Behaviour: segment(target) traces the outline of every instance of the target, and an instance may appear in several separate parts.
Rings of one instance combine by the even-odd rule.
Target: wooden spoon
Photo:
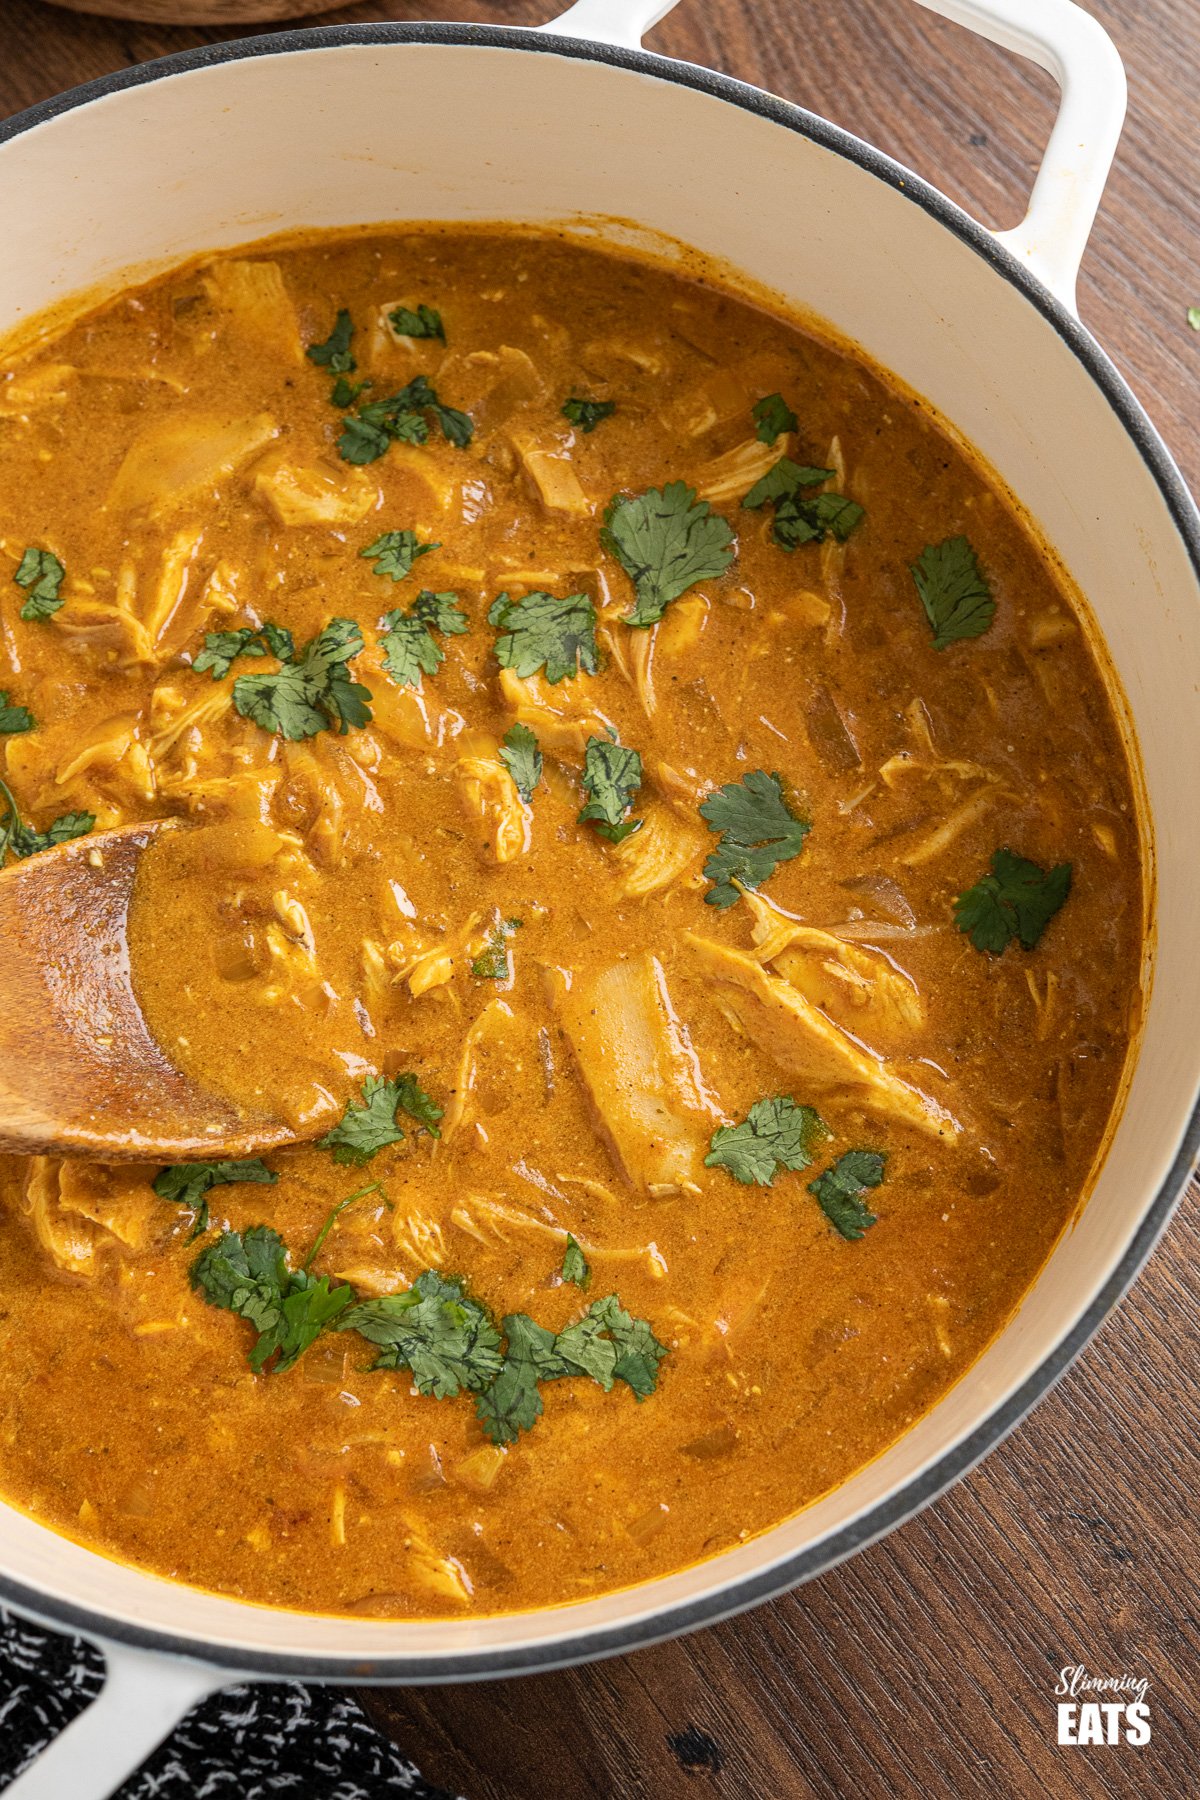
[[[201,1089],[170,1061],[147,1027],[133,988],[127,938],[128,911],[141,855],[161,833],[180,828],[175,820],[128,825],[74,840],[7,867],[0,874],[0,1151],[82,1156],[105,1160],[235,1159],[259,1154],[295,1138],[294,1130],[281,1120],[245,1112]]]

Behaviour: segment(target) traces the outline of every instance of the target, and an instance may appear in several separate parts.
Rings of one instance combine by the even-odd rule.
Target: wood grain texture
[[[705,1793],[722,1800],[876,1797],[1048,1796],[1050,1800],[1192,1795],[1199,1790],[1195,1694],[1200,1690],[1200,1539],[1195,1502],[1200,1404],[1194,1333],[1200,1310],[1200,1193],[1193,1187],[1164,1244],[1131,1296],[1035,1416],[954,1492],[887,1540],[783,1600],[690,1639],[591,1668],[507,1683],[360,1696],[431,1779],[474,1800],[659,1800]],[[1017,220],[1051,122],[1054,95],[1048,77],[899,0],[688,0],[651,35],[653,48],[734,73],[824,114],[907,162],[992,225]],[[1082,314],[1132,382],[1193,485],[1200,479],[1200,336],[1186,327],[1185,307],[1200,303],[1200,196],[1191,123],[1200,75],[1200,17],[1193,0],[1086,0],[1116,38],[1130,72],[1131,117],[1080,284]],[[82,79],[222,33],[154,28],[66,14],[33,0],[8,0],[0,17],[0,107],[13,110]],[[1154,1735],[1145,1749],[1057,1749],[1052,1689],[1057,1669],[1073,1662],[1149,1677]],[[448,6],[442,15],[535,24],[548,8],[505,0],[493,6]],[[366,4],[341,10],[340,19],[422,17],[417,8]],[[786,197],[763,194],[784,230]]]

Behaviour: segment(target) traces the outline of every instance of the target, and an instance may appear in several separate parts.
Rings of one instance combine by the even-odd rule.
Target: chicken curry
[[[98,1550],[206,1589],[283,1607],[395,1617],[484,1613],[575,1601],[679,1568],[761,1532],[847,1478],[929,1409],[1004,1325],[1085,1194],[1103,1148],[1139,1017],[1145,889],[1129,764],[1106,680],[1063,575],[996,481],[924,406],[854,351],[693,269],[622,257],[560,235],[420,227],[273,242],[178,269],[46,331],[0,382],[0,842],[7,862],[124,821],[178,817],[142,860],[128,945],[142,1011],[173,1062],[234,1107],[282,1112],[301,1141],[270,1157],[158,1167],[7,1158],[0,1179],[0,1491],[11,1504]]]

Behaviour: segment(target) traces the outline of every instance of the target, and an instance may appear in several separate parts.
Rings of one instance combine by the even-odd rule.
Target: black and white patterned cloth
[[[353,1699],[341,1690],[290,1683],[235,1686],[207,1698],[191,1711],[168,1740],[119,1791],[120,1800],[270,1800],[277,1795],[303,1800],[453,1800],[424,1781],[416,1767],[371,1726]],[[81,1640],[56,1634],[0,1610],[0,1792],[102,1688],[103,1662],[99,1652]]]

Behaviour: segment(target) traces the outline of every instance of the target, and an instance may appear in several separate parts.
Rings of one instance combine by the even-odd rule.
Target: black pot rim
[[[1177,1154],[1113,1274],[1063,1339],[1019,1389],[993,1409],[964,1440],[844,1528],[763,1570],[629,1621],[570,1634],[568,1608],[545,1610],[554,1640],[501,1650],[456,1654],[343,1656],[267,1653],[140,1626],[69,1602],[0,1574],[0,1599],[48,1624],[87,1636],[191,1659],[250,1676],[369,1683],[427,1684],[523,1674],[630,1651],[717,1621],[777,1596],[833,1566],[892,1530],[943,1493],[995,1447],[1052,1387],[1122,1298],[1165,1228],[1200,1150],[1200,1094]],[[1021,291],[1076,357],[1102,392],[1140,454],[1165,501],[1200,583],[1200,516],[1162,440],[1118,371],[1076,317],[978,223],[935,188],[872,146],[806,110],[731,77],[650,53],[512,27],[443,23],[376,22],[295,29],[191,49],[119,71],[69,90],[0,123],[0,145],[63,114],[112,94],[184,73],[251,58],[351,46],[374,47],[401,44],[469,45],[599,62],[705,93],[786,128],[855,163],[929,214],[983,258],[999,278]]]

